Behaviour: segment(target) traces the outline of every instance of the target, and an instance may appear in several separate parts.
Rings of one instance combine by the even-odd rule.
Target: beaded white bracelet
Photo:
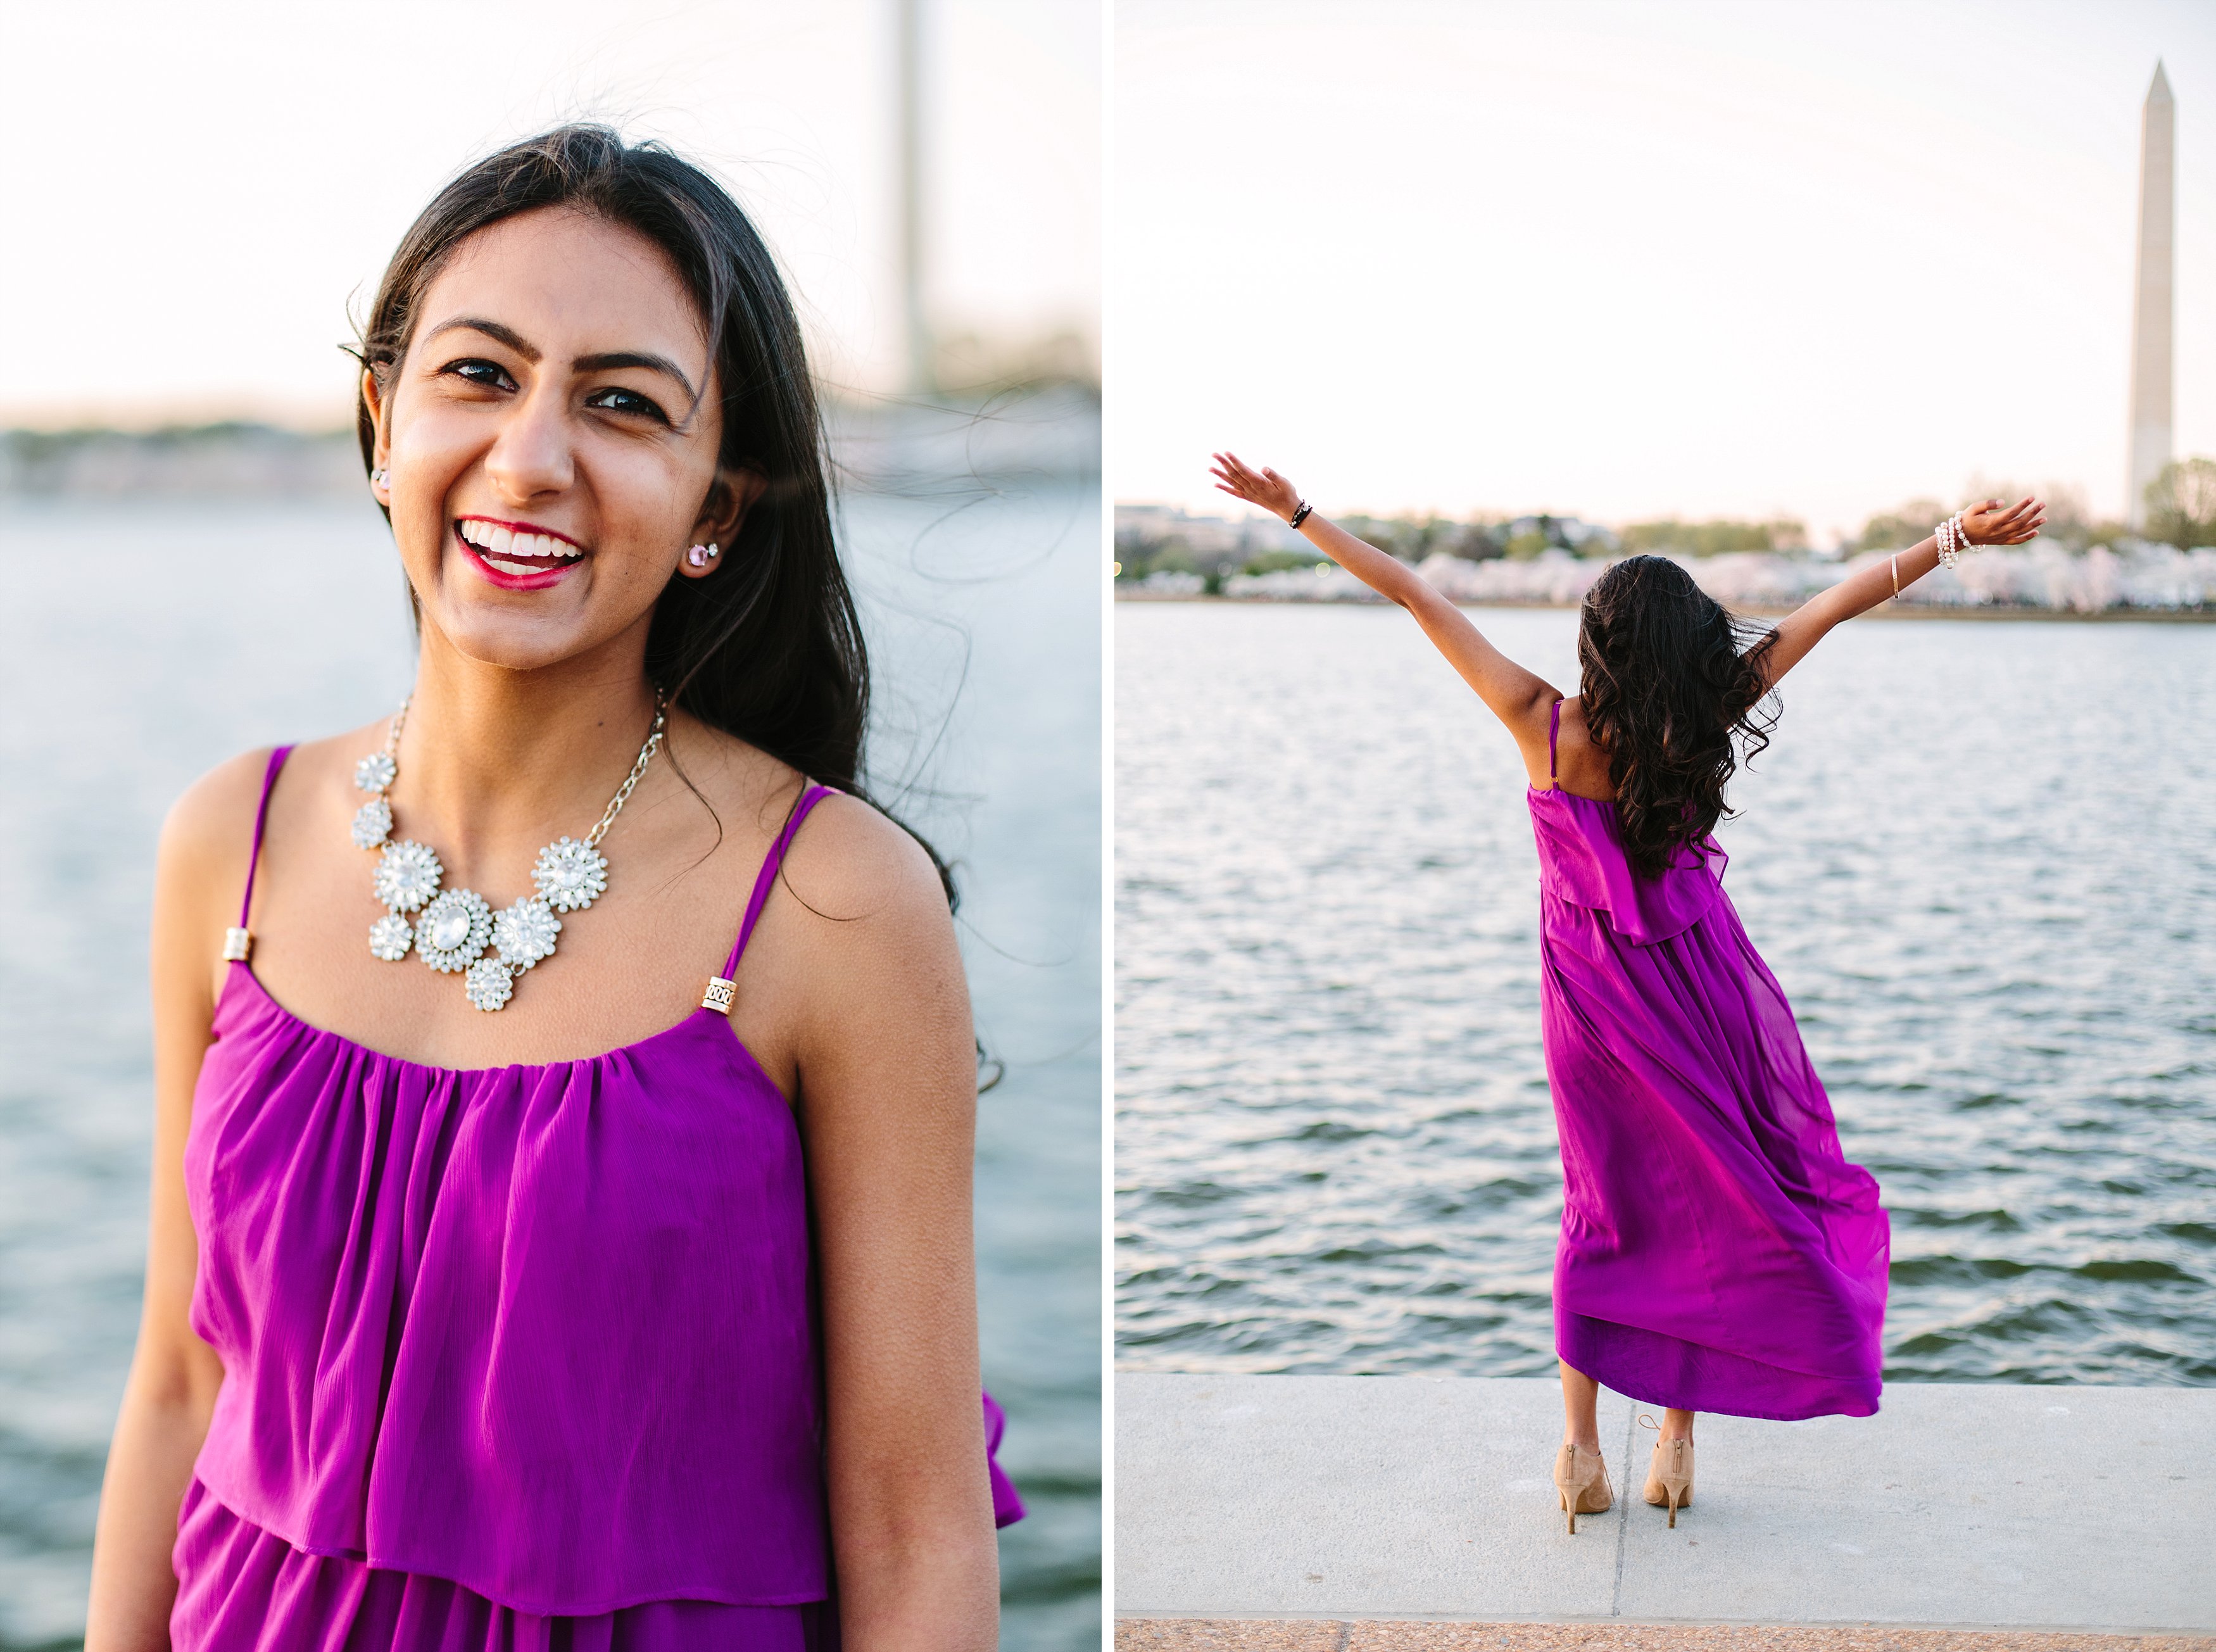
[[[1960,554],[1968,545],[1967,537],[1962,527],[1960,512],[1940,525],[1936,531],[1940,564],[1952,570],[1955,566]]]

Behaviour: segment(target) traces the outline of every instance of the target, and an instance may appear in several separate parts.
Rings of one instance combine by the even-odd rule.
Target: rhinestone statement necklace
[[[353,817],[351,839],[357,848],[381,850],[373,877],[373,893],[389,911],[371,927],[369,949],[378,959],[398,963],[413,949],[434,971],[465,972],[465,991],[471,1004],[483,1012],[497,1012],[509,1002],[517,978],[553,953],[562,924],[556,914],[585,910],[606,891],[608,862],[597,849],[664,738],[667,705],[658,700],[651,730],[630,772],[596,824],[582,842],[565,835],[540,850],[532,873],[536,891],[496,915],[483,897],[471,890],[441,890],[444,866],[429,846],[412,840],[392,841],[393,815],[388,792],[397,777],[397,750],[409,703],[405,700],[393,718],[384,749],[359,761],[354,784],[371,797]]]

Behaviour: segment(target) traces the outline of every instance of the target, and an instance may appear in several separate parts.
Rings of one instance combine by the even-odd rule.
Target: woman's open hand
[[[2028,496],[2012,508],[2006,508],[2000,499],[1989,500],[1963,509],[1961,514],[1963,530],[1973,546],[2022,544],[2034,537],[2044,521],[2044,503]]]
[[[1211,468],[1218,490],[1270,511],[1280,518],[1289,521],[1298,507],[1300,496],[1293,484],[1267,466],[1257,472],[1228,451],[1212,454],[1216,463]]]

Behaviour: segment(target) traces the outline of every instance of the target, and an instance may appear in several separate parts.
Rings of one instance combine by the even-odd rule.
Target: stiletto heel
[[[1694,1466],[1694,1445],[1690,1438],[1657,1439],[1643,1495],[1645,1502],[1656,1506],[1667,1505],[1669,1529],[1674,1529],[1676,1513],[1680,1507],[1690,1507]],[[1659,1433],[1659,1425],[1643,1413],[1638,1422]]]
[[[1613,1496],[1600,1455],[1567,1441],[1559,1449],[1553,1475],[1560,1507],[1567,1512],[1568,1534],[1575,1536],[1577,1514],[1604,1512],[1612,1507]]]

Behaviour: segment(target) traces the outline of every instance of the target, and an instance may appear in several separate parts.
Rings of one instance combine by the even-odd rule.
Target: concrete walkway
[[[1670,1532],[1664,1513],[1639,1500],[1647,1450],[1632,1401],[1604,1392],[1601,1439],[1617,1504],[1567,1535],[1549,1476],[1560,1428],[1559,1390],[1552,1380],[1118,1375],[1116,1379],[1116,1611],[1129,1620],[1332,1620],[1348,1648],[1353,1625],[1396,1618],[1569,1624],[1885,1626],[2171,1636],[2216,1632],[2216,1390],[1917,1384],[1889,1387],[1877,1417],[1776,1424],[1710,1415],[1699,1420],[1696,1500]],[[1198,1623],[1160,1643],[1192,1643]],[[1540,1644],[1503,1632],[1499,1644]]]

